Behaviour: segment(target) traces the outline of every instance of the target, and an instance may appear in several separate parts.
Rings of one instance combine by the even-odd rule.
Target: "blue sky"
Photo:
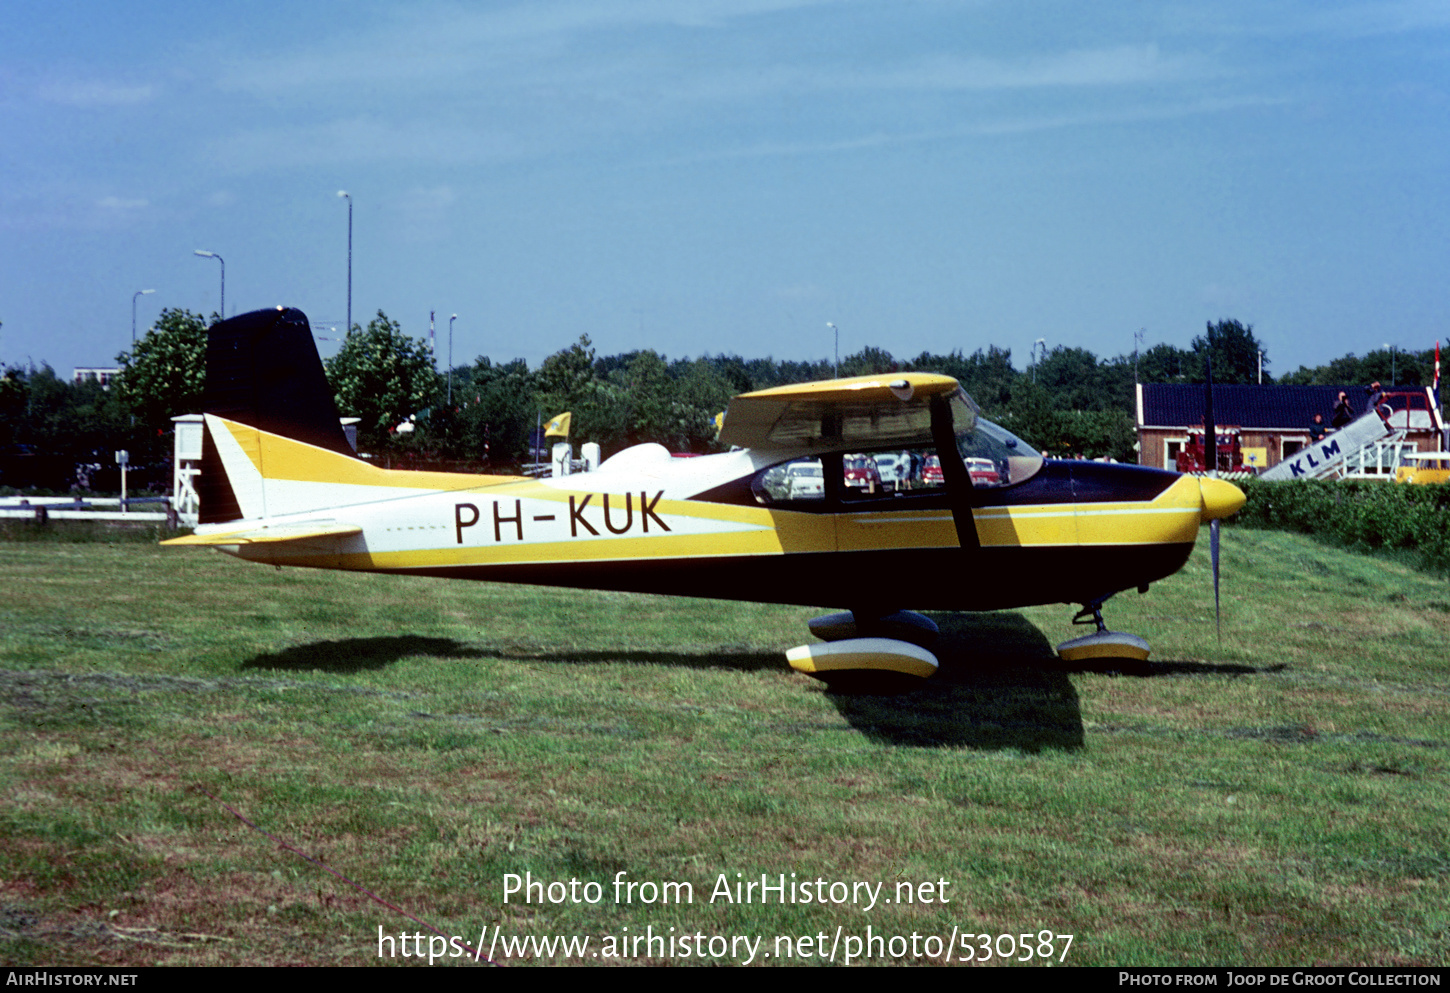
[[[0,363],[105,364],[129,344],[133,292],[143,330],[164,305],[209,313],[219,306],[219,265],[191,253],[204,248],[225,257],[227,314],[287,303],[340,328],[346,312],[347,188],[355,202],[353,318],[361,324],[381,308],[419,337],[436,309],[444,363],[448,314],[456,313],[454,361],[481,354],[536,362],[588,333],[601,355],[651,347],[673,358],[718,352],[795,359],[830,357],[835,322],[843,355],[873,344],[900,356],[1000,345],[1024,368],[1035,338],[1109,355],[1132,352],[1134,331],[1184,347],[1212,319],[1253,323],[1277,373],[1390,343],[1419,350],[1450,336],[1450,2],[1083,3],[980,0],[531,0],[525,3],[100,4],[6,0],[0,21]]]

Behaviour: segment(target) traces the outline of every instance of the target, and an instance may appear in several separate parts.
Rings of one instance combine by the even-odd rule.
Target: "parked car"
[[[921,480],[924,486],[937,487],[944,485],[944,477],[939,456],[933,455],[927,458],[921,470]]]
[[[1001,476],[997,468],[990,459],[981,457],[970,457],[965,460],[972,483],[978,485],[996,486],[1001,485]]]
[[[903,489],[910,481],[911,458],[906,452],[899,453],[878,453],[873,457],[882,485],[891,489]]]
[[[790,465],[787,472],[787,499],[811,499],[824,497],[824,477],[822,467],[819,461],[804,461]]]
[[[844,482],[846,486],[864,489],[873,493],[881,490],[883,481],[876,462],[873,458],[863,455],[847,455],[844,459]]]

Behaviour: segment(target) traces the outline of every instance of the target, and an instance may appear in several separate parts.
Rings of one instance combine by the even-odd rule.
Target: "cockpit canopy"
[[[763,504],[811,502],[820,505],[837,500],[853,503],[881,498],[909,502],[945,495],[946,480],[931,424],[930,396],[890,405],[873,417],[867,412],[834,405],[830,412],[810,411],[817,419],[813,424],[804,407],[793,406],[780,419],[785,429],[767,439],[813,440],[816,451],[786,460],[757,473],[750,487],[756,501]],[[996,488],[1020,484],[1041,470],[1045,459],[1032,447],[998,425],[981,417],[979,407],[957,386],[945,398],[950,414],[951,432],[973,488]],[[827,472],[840,476],[839,486],[825,484]],[[821,423],[820,418],[839,417],[838,423]],[[838,433],[839,444],[828,445]],[[854,441],[849,451],[839,450]]]

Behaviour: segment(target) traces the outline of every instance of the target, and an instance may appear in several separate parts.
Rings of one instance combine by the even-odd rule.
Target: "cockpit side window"
[[[757,504],[811,512],[837,512],[844,506],[877,502],[880,509],[914,509],[942,504],[946,495],[945,480],[940,458],[933,446],[902,446],[882,451],[828,454],[821,457],[807,457],[776,465],[757,473],[751,480],[751,492]]]
[[[773,466],[757,474],[752,481],[751,488],[757,502],[764,505],[791,504],[800,502],[821,503],[825,501],[825,481],[823,464],[821,458],[802,458]]]
[[[742,479],[698,495],[694,499],[776,507],[798,511],[836,513],[846,507],[875,510],[924,509],[947,505],[947,478],[937,446],[923,437],[917,444],[900,444],[804,456],[768,467]],[[976,404],[960,388],[949,399],[951,433],[974,490],[1005,487],[1024,482],[1043,468],[1044,458],[1029,445],[1001,427],[981,417]],[[936,440],[948,444],[945,434]]]

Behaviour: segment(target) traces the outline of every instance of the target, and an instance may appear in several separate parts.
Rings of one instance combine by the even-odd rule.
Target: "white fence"
[[[69,520],[113,521],[136,523],[153,522],[174,522],[174,514],[170,511],[170,497],[127,498],[124,508],[120,498],[32,497],[0,497],[0,519]],[[140,511],[128,509],[130,505],[157,505],[163,505],[163,511]],[[103,510],[96,508],[116,508]]]

